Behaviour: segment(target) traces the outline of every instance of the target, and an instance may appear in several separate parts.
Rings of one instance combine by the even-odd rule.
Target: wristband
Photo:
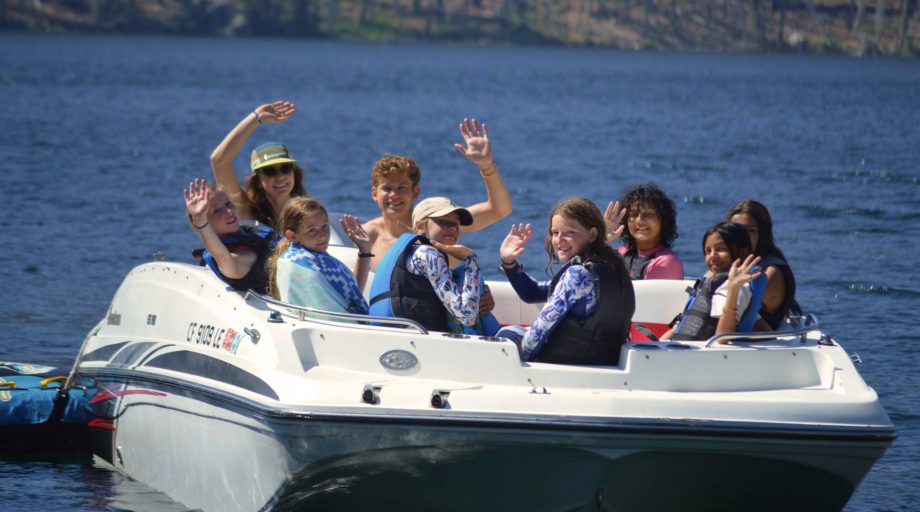
[[[200,230],[208,226],[209,222],[207,220],[203,225],[199,226],[194,226],[196,230]]]
[[[372,257],[376,256],[372,253],[366,252],[359,252],[358,255],[359,258],[363,258]]]
[[[262,121],[261,114],[254,111],[252,112],[256,117],[256,121],[257,119],[258,124],[262,124]]]

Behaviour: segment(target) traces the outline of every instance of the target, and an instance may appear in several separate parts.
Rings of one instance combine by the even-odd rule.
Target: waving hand
[[[208,202],[210,195],[205,179],[196,179],[189,183],[189,187],[184,190],[184,197],[188,213],[196,222],[196,224],[200,224],[207,219]]]
[[[465,118],[463,122],[459,126],[460,131],[466,145],[455,144],[455,148],[468,159],[482,170],[487,170],[493,163],[492,149],[489,139],[487,127],[485,123],[483,123],[480,131],[480,126],[476,119],[471,119]]]
[[[509,266],[516,262],[518,258],[522,255],[527,244],[532,235],[532,229],[530,224],[519,224],[517,225],[512,225],[511,230],[502,243],[500,249],[500,257],[503,264]]]
[[[604,217],[606,229],[606,242],[610,243],[620,236],[625,228],[625,224],[621,223],[626,213],[626,208],[621,208],[619,201],[614,202],[610,202],[605,210]]]
[[[262,123],[278,124],[286,120],[296,112],[296,106],[294,103],[285,101],[276,101],[276,102],[261,105],[255,109]]]

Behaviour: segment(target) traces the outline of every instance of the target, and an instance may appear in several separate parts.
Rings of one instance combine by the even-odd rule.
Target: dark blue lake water
[[[861,374],[879,392],[901,436],[865,479],[846,511],[912,510],[920,500],[920,352],[914,347],[920,296],[916,267],[920,248],[920,62],[836,57],[629,53],[584,49],[411,45],[372,45],[301,41],[0,34],[0,39],[0,283],[0,359],[70,366],[86,332],[104,315],[111,297],[127,270],[164,250],[170,259],[188,260],[198,240],[185,223],[181,190],[193,177],[210,175],[208,155],[228,130],[258,104],[280,98],[297,102],[298,113],[284,125],[260,127],[235,164],[243,172],[252,144],[268,140],[284,140],[308,170],[307,190],[333,208],[368,218],[378,213],[369,193],[370,165],[384,153],[414,155],[423,170],[422,195],[449,195],[461,204],[484,200],[484,188],[477,171],[451,147],[460,140],[456,125],[466,115],[488,121],[497,163],[512,192],[515,208],[510,220],[464,238],[486,261],[490,278],[497,278],[497,247],[512,220],[545,229],[550,205],[566,195],[585,195],[602,205],[633,184],[654,180],[678,204],[680,237],[675,247],[690,274],[703,272],[700,237],[735,201],[753,196],[772,208],[777,241],[795,267],[800,301],[848,350],[862,355]],[[0,498],[21,510],[183,510],[167,497],[80,458],[0,459]],[[533,247],[524,259],[531,268],[543,268],[546,255]]]

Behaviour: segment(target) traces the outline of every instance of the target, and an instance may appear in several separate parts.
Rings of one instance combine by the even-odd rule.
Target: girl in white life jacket
[[[758,266],[761,259],[753,254],[749,237],[745,228],[739,224],[731,222],[721,222],[710,227],[704,235],[702,245],[707,272],[694,288],[693,294],[680,318],[678,325],[662,335],[661,339],[688,340],[705,340],[716,334],[735,332],[749,332],[753,330],[770,330],[757,315],[767,280]]]

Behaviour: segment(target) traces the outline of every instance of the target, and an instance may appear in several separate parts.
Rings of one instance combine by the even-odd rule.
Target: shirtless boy
[[[420,194],[420,169],[412,159],[407,157],[387,155],[376,162],[371,173],[372,183],[371,195],[380,208],[382,215],[365,223],[363,227],[373,242],[371,269],[375,270],[383,256],[401,234],[411,230],[413,204]],[[455,148],[469,160],[477,166],[486,186],[487,200],[467,207],[473,218],[473,224],[462,227],[463,231],[475,231],[485,228],[510,214],[512,210],[511,198],[494,162],[486,124],[480,126],[476,119],[464,119],[459,128],[466,145],[455,144]]]

